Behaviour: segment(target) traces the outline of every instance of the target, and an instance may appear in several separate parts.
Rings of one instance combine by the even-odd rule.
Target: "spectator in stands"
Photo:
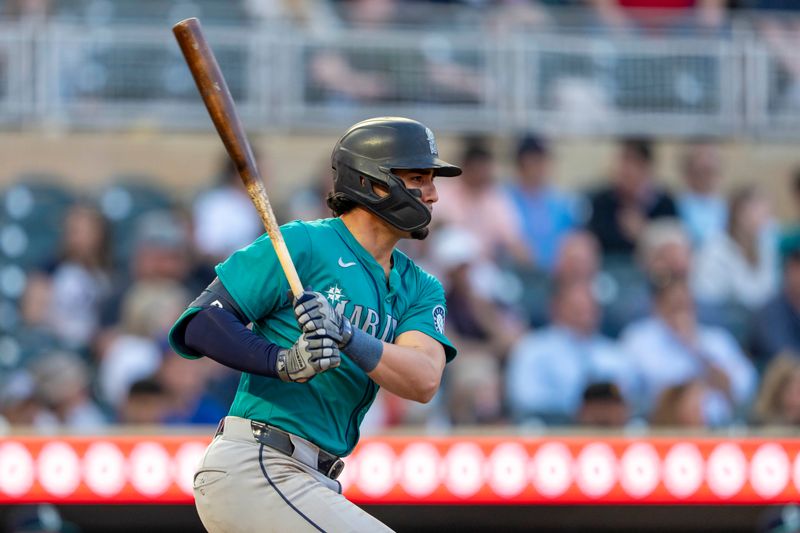
[[[738,305],[752,312],[765,304],[776,292],[778,284],[778,253],[775,226],[768,201],[755,186],[746,186],[734,192],[731,199],[727,231],[709,239],[697,255],[693,280],[693,289],[699,302],[707,306]]]
[[[456,180],[442,180],[436,184],[439,189],[439,201],[436,205],[433,216],[438,223],[454,224],[471,232],[480,240],[482,256],[492,259],[500,259],[509,258],[521,264],[530,264],[530,252],[524,243],[519,231],[520,225],[516,217],[516,212],[507,195],[496,183],[493,154],[482,144],[470,143],[467,147],[462,158],[462,175]]]
[[[11,426],[19,426],[36,428],[40,430],[46,430],[54,425],[54,414],[48,411],[42,403],[36,393],[36,385],[30,373],[23,368],[0,375],[0,435],[4,434]]]
[[[800,353],[800,240],[785,251],[785,257],[783,263],[783,285],[781,291],[753,316],[753,328],[752,349],[753,355],[762,367],[776,355],[786,350],[791,350]]]
[[[794,0],[755,0],[755,8],[759,13],[755,19],[758,30],[763,40],[775,56],[783,71],[789,78],[780,96],[779,109],[797,110],[800,106],[800,58],[796,53],[800,40],[800,36],[795,19],[800,8],[800,4]]]
[[[175,211],[150,211],[140,217],[136,225],[133,251],[130,270],[132,279],[126,284],[119,284],[103,310],[104,326],[109,327],[121,322],[121,306],[127,292],[141,284],[161,283],[169,281],[185,285],[189,282],[193,267],[190,249],[190,234],[188,225]],[[205,286],[211,281],[204,278],[201,282]]]
[[[653,426],[672,427],[685,427],[702,428],[708,426],[705,416],[704,407],[706,403],[715,393],[703,380],[695,379],[665,389],[659,396],[650,421]]]
[[[180,315],[191,298],[186,289],[176,282],[167,280],[136,283],[126,294],[122,304],[121,322],[115,330],[107,333],[103,343],[98,369],[98,387],[104,402],[117,409],[125,399],[125,395],[134,382],[154,375],[162,365],[162,346],[175,317]]]
[[[607,276],[607,281],[613,288],[608,295],[601,292],[604,314],[603,330],[608,334],[616,337],[628,324],[650,313],[652,306],[650,284],[677,279],[688,279],[692,262],[692,251],[689,239],[680,222],[673,218],[661,218],[648,223],[642,232],[637,243],[635,263],[622,262],[617,264],[608,261],[604,267],[603,276]]]
[[[506,372],[507,401],[514,419],[518,421],[536,419],[548,424],[574,422],[582,403],[584,391],[592,383],[613,382],[628,394],[635,388],[635,370],[628,357],[613,341],[598,334],[599,311],[590,286],[585,283],[557,284],[552,299],[552,325],[522,337],[512,349]]]
[[[637,259],[640,267],[649,279],[688,279],[692,266],[692,252],[690,240],[683,226],[677,219],[663,218],[650,223],[644,230],[637,245]]]
[[[495,264],[481,256],[481,246],[477,238],[467,230],[452,225],[438,228],[431,238],[430,261],[445,289],[449,312],[446,326],[448,338],[459,346],[459,357],[464,357],[464,368],[447,373],[444,379],[443,394],[450,422],[454,424],[497,423],[502,415],[502,400],[500,379],[502,362],[511,346],[523,331],[523,324],[511,309],[496,300],[504,290],[502,274]]]
[[[597,236],[604,254],[613,254],[624,257],[630,257],[637,241],[648,220],[663,217],[673,217],[677,215],[675,204],[671,196],[657,186],[653,175],[654,157],[653,148],[650,140],[639,138],[629,138],[621,141],[610,184],[590,194],[591,213],[587,228]]]
[[[54,13],[56,4],[55,0],[10,0],[3,3],[0,9],[0,14],[5,18],[17,18],[25,20],[27,22],[44,22]]]
[[[796,426],[800,425],[800,356],[792,352],[785,352],[773,359],[765,372],[760,391],[754,407],[753,416],[755,421],[762,424]]]
[[[575,200],[549,184],[551,168],[551,151],[545,140],[534,136],[527,136],[519,141],[516,152],[516,173],[515,182],[509,186],[509,197],[516,210],[518,220],[521,225],[520,233],[532,255],[532,263],[542,270],[551,273],[562,240],[578,224],[578,214]]]
[[[583,400],[577,416],[578,425],[584,426],[607,427],[622,427],[628,424],[630,420],[630,410],[617,385],[609,382],[602,382],[589,385],[583,393]]]
[[[310,83],[306,90],[306,97],[312,101],[325,101],[332,104],[345,105],[374,102],[445,102],[449,104],[481,102],[486,98],[487,86],[494,80],[479,71],[477,55],[470,53],[464,54],[458,46],[454,46],[446,33],[427,34],[422,32],[414,47],[354,47],[348,48],[321,46],[311,52],[308,64],[308,79]],[[435,18],[418,18],[419,9],[406,9],[399,0],[348,0],[341,3],[345,31],[380,32],[391,26],[419,27]]]
[[[459,357],[465,357],[461,364],[445,370],[443,378],[443,391],[445,398],[445,405],[450,425],[467,425],[496,424],[504,422],[503,415],[501,373],[500,364],[496,358],[481,356],[479,352],[470,352],[469,349],[459,351]]]
[[[249,244],[263,232],[262,223],[245,189],[233,163],[226,153],[220,156],[216,177],[217,181],[214,187],[200,194],[193,204],[194,244],[199,253],[211,264],[215,264],[239,248]]]
[[[391,92],[391,87],[383,73],[374,68],[370,69],[368,65],[357,65],[356,58],[349,58],[338,50],[328,49],[320,49],[311,58],[309,64],[309,77],[318,93],[310,95],[310,100],[324,100],[330,103],[340,104],[347,104],[380,101],[389,99]]]
[[[199,424],[213,425],[226,415],[228,406],[224,406],[217,402],[208,391],[214,372],[215,363],[207,358],[197,361],[190,361],[177,355],[169,348],[165,348],[163,362],[156,378],[165,390],[169,400],[169,408],[164,419],[164,423],[172,425]]]
[[[328,30],[338,22],[333,3],[326,0],[243,0],[242,4],[249,17],[258,20],[258,25],[262,27],[272,26],[281,29],[286,29],[287,20],[296,28],[304,30],[312,34],[318,34]]]
[[[29,275],[23,295],[19,303],[21,322],[14,332],[14,336],[19,345],[19,357],[12,361],[8,360],[12,354],[4,354],[3,363],[7,366],[14,368],[24,365],[25,361],[43,352],[58,348],[60,343],[50,326],[51,307],[50,302],[52,294],[50,277],[44,274],[34,272]]]
[[[160,382],[152,378],[146,378],[136,381],[131,385],[126,398],[118,411],[118,420],[120,424],[141,425],[155,425],[162,424],[170,408],[170,400]]]
[[[59,428],[76,431],[96,431],[107,424],[107,418],[96,402],[92,398],[90,390],[91,382],[90,369],[81,357],[71,352],[58,351],[46,353],[31,363],[31,371],[35,384],[38,397],[42,402],[55,416],[52,429]]]
[[[536,328],[546,326],[550,321],[549,297],[553,283],[569,284],[574,283],[584,283],[592,285],[596,294],[602,293],[602,281],[599,275],[600,261],[599,246],[596,239],[592,234],[582,230],[575,230],[565,235],[560,244],[552,271],[547,273],[534,269],[523,268],[515,271],[522,285],[522,295],[518,305],[525,314],[531,327]]]
[[[677,200],[680,217],[685,225],[695,247],[701,247],[709,238],[725,231],[728,214],[727,200],[722,196],[719,187],[722,177],[721,160],[718,146],[714,142],[707,140],[699,140],[688,143],[683,155],[682,168],[682,176],[685,186]]]
[[[575,283],[594,283],[600,267],[600,248],[597,240],[592,233],[580,230],[576,230],[565,235],[560,241],[552,272],[552,278],[555,282],[564,284]]]
[[[668,279],[653,282],[654,312],[652,316],[633,323],[623,331],[621,342],[637,367],[641,378],[638,404],[644,414],[652,413],[658,399],[664,390],[693,380],[703,380],[710,390],[703,398],[703,415],[707,425],[716,426],[727,424],[735,420],[739,411],[747,405],[755,389],[757,376],[753,367],[732,336],[725,329],[704,325],[698,322],[689,286],[685,279]]]
[[[94,207],[88,204],[78,204],[69,209],[65,221],[60,257],[54,265],[47,269],[50,280],[50,293],[47,320],[48,327],[65,347],[76,350],[85,350],[92,340],[99,326],[99,309],[111,292],[111,260],[108,225],[102,214]]]
[[[480,244],[475,236],[468,231],[452,226],[446,226],[438,229],[432,239],[431,260],[445,289],[448,306],[448,333],[458,340],[458,345],[463,348],[469,343],[476,343],[480,345],[479,351],[490,353],[495,358],[504,358],[511,346],[521,334],[524,326],[511,310],[499,300],[502,293],[508,291],[503,274],[493,263],[480,256]]]
[[[726,22],[726,0],[589,0],[589,4],[594,8],[599,19],[610,30],[620,33],[633,33],[657,36],[672,32],[684,30],[717,30]]]

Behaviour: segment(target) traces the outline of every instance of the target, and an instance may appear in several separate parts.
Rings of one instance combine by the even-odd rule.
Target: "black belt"
[[[250,420],[251,426],[255,440],[288,456],[293,457],[295,446],[291,439],[290,434],[278,428],[256,421]],[[317,447],[317,465],[308,465],[317,470],[324,475],[334,480],[338,478],[344,468],[344,462],[338,457],[329,453],[322,449]],[[224,417],[220,422],[216,434],[217,436],[223,432],[224,424]]]

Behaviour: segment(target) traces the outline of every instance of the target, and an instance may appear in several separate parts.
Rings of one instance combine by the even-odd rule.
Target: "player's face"
[[[393,171],[395,175],[401,178],[408,189],[419,189],[422,195],[420,199],[431,211],[434,203],[438,200],[438,196],[434,182],[434,169],[398,169]]]

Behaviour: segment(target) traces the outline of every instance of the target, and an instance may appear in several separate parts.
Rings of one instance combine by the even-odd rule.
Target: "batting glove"
[[[314,338],[321,337],[332,339],[340,349],[344,347],[349,343],[353,333],[353,329],[349,320],[335,310],[321,293],[309,290],[305,290],[295,301],[294,311],[299,324],[302,330]]]
[[[339,366],[341,357],[338,347],[334,340],[328,337],[311,335],[305,331],[291,348],[281,350],[278,355],[276,367],[277,373],[281,380],[288,382],[306,382],[318,374]]]

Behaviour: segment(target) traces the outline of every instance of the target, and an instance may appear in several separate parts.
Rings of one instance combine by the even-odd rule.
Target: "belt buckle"
[[[341,458],[337,458],[335,462],[331,466],[328,471],[325,475],[331,479],[336,480],[341,474],[345,466],[344,462]]]

